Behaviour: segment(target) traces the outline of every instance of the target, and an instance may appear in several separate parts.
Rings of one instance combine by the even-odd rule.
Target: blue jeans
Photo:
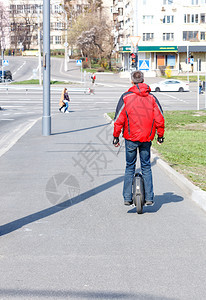
[[[64,111],[65,113],[68,109],[69,105],[68,101],[66,101],[64,102],[66,106],[65,107]]]
[[[150,159],[150,154],[151,142],[144,142],[125,140],[126,156],[126,165],[124,182],[123,193],[124,201],[131,201],[132,199],[132,187],[133,179],[135,172],[137,157],[137,147],[139,150],[140,162],[142,174],[144,182],[145,190],[145,201],[150,201],[154,199],[153,188],[152,175]]]

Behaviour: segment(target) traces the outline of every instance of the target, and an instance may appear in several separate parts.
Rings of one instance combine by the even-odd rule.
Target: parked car
[[[166,79],[168,80],[161,81],[157,83],[151,84],[150,86],[152,91],[158,92],[163,91],[175,91],[180,92],[189,91],[189,83],[174,79]]]
[[[12,81],[12,75],[10,70],[4,70],[3,73],[3,79],[7,81]],[[2,82],[2,70],[0,70],[0,82]]]

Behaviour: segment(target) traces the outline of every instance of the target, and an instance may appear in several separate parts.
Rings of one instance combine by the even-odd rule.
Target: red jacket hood
[[[148,95],[151,91],[151,89],[147,84],[143,83],[139,83],[137,84],[132,86],[128,91],[128,92],[132,92],[140,96],[144,97],[148,96]]]

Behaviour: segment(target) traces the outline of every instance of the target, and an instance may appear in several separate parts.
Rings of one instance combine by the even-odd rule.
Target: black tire
[[[140,173],[136,173],[134,177],[133,184],[133,202],[136,207],[136,210],[138,214],[142,214],[145,199],[144,188],[144,184],[142,176]]]
[[[155,90],[155,92],[160,92],[160,88],[158,87],[156,87]]]
[[[182,87],[180,87],[179,90],[179,92],[184,92],[184,88]]]

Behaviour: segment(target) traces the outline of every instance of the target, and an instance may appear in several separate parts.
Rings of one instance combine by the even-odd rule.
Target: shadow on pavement
[[[7,297],[11,297],[22,299],[22,297],[42,297],[56,299],[71,299],[71,297],[76,299],[130,299],[141,300],[139,299],[152,300],[162,300],[160,299],[169,300],[175,300],[175,298],[171,298],[166,296],[162,296],[152,295],[141,293],[129,293],[121,291],[117,292],[113,291],[92,291],[64,290],[50,290],[46,289],[42,290],[28,289],[1,289],[0,292],[0,296]]]
[[[143,209],[143,213],[154,213],[158,211],[162,206],[163,205],[171,203],[175,203],[180,202],[184,200],[184,198],[180,196],[175,194],[172,192],[168,192],[161,195],[156,195],[154,198],[154,202],[155,202],[153,206],[144,206]],[[128,213],[136,213],[136,207],[135,207],[128,211]]]
[[[0,236],[5,235],[14,231],[17,230],[25,225],[32,223],[36,221],[55,214],[70,207],[79,203],[112,187],[122,182],[124,178],[124,176],[119,176],[121,177],[116,178],[101,185],[81,194],[76,196],[61,203],[35,213],[31,214],[27,216],[16,220],[9,223],[5,224],[0,227]]]
[[[77,132],[82,131],[88,130],[100,127],[106,126],[110,124],[111,123],[107,123],[103,124],[95,126],[85,128],[77,129],[74,130],[61,132],[53,133],[50,135],[55,135],[64,134]]]

